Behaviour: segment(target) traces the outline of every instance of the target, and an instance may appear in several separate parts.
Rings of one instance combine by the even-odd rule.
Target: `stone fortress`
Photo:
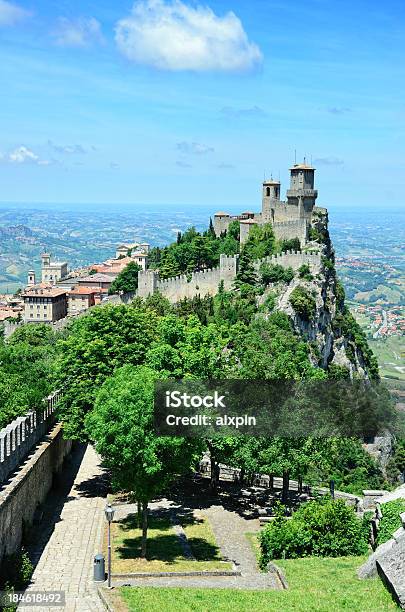
[[[108,290],[115,278],[131,261],[136,263],[142,268],[138,273],[138,288],[134,295],[144,298],[157,291],[173,303],[185,298],[216,294],[222,282],[225,290],[231,290],[238,268],[238,255],[220,255],[219,267],[212,269],[206,269],[161,280],[158,270],[148,269],[149,247],[147,243],[132,242],[120,244],[116,250],[116,257],[99,264],[94,264],[83,269],[69,272],[67,262],[53,261],[49,253],[42,254],[41,283],[37,283],[35,271],[31,269],[28,274],[28,285],[22,295],[24,310],[23,320],[28,323],[43,322],[53,323],[70,316],[79,315],[97,304],[126,300],[130,296],[108,296]],[[309,265],[312,273],[316,274],[321,265],[321,256],[318,243],[311,244],[309,231],[312,224],[325,214],[327,210],[315,206],[317,192],[314,188],[314,177],[315,169],[305,162],[301,164],[295,164],[290,168],[291,182],[284,201],[280,199],[280,181],[264,180],[262,188],[262,209],[260,213],[247,212],[234,216],[224,212],[217,212],[214,216],[214,231],[217,236],[226,233],[231,222],[236,221],[240,224],[240,243],[245,243],[253,226],[270,223],[277,240],[298,238],[302,251],[289,251],[253,262],[257,271],[262,263],[274,263],[297,270],[304,263]]]
[[[240,225],[240,243],[246,242],[251,228],[256,225],[271,224],[277,240],[298,238],[302,249],[309,243],[309,231],[314,215],[325,214],[327,210],[314,206],[318,194],[314,187],[314,178],[315,168],[305,163],[305,159],[303,164],[296,164],[290,168],[291,182],[286,194],[286,202],[280,199],[280,182],[272,179],[263,181],[262,209],[261,213],[245,212],[236,216],[223,212],[217,212],[214,216],[214,231],[217,236],[227,232],[231,222],[237,220]],[[138,297],[145,297],[158,291],[172,303],[185,298],[191,298],[197,295],[215,295],[222,280],[225,291],[231,288],[237,272],[238,255],[231,256],[221,255],[219,267],[195,272],[190,276],[182,275],[162,280],[157,270],[147,270],[138,272]],[[304,263],[308,264],[312,272],[316,272],[321,263],[321,254],[312,250],[306,251],[288,252],[258,260],[254,264],[257,271],[262,263],[275,263],[297,270]]]
[[[264,180],[262,195],[262,209],[260,213],[246,212],[236,216],[232,216],[225,212],[217,212],[214,216],[214,229],[217,237],[227,230],[232,221],[238,220],[240,224],[240,239],[241,243],[245,242],[252,226],[271,222],[276,239],[283,239],[298,238],[302,246],[308,241],[308,232],[318,193],[314,188],[314,178],[315,168],[307,164],[304,159],[303,164],[296,164],[290,168],[290,187],[286,193],[286,201],[280,200],[281,188],[280,181],[271,180]]]

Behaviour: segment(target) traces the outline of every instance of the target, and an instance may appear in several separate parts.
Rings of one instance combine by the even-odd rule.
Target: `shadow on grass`
[[[147,561],[158,560],[164,562],[172,563],[179,561],[187,560],[183,555],[183,550],[175,533],[148,538],[147,553]],[[218,547],[209,543],[205,540],[200,538],[190,538],[189,543],[197,560],[200,561],[216,561],[220,560]],[[133,559],[140,558],[141,548],[141,537],[124,539],[121,546],[116,548],[119,558],[124,559]]]
[[[148,525],[147,561],[157,560],[169,563],[186,560],[184,556],[184,550],[178,536],[172,530],[173,526],[168,512],[153,513],[149,518]],[[122,536],[127,532],[135,530],[139,534],[134,537],[128,537],[120,538],[120,545],[116,547],[116,552],[120,559],[136,559],[141,557],[141,535],[138,531],[137,515],[129,515],[120,524]],[[221,561],[220,549],[216,545],[209,542],[205,538],[191,536],[187,540],[197,561]],[[203,520],[193,516],[192,512],[185,512],[177,515],[177,519],[182,526],[203,524]]]

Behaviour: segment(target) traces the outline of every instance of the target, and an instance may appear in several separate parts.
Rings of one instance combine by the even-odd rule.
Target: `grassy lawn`
[[[325,558],[311,558],[276,561],[285,573],[290,588],[286,591],[250,591],[219,589],[207,589],[155,588],[151,587],[133,588],[122,588],[121,593],[130,611],[140,612],[164,608],[166,612],[237,612],[257,610],[284,612],[295,610],[302,612],[310,611],[333,612],[340,610],[362,612],[381,612],[398,609],[379,579],[359,580],[355,572],[365,559],[359,557]]]
[[[120,522],[112,524],[112,543],[113,555],[112,570],[114,574],[119,574],[137,572],[156,572],[222,570],[232,570],[231,563],[223,562],[210,525],[207,519],[202,514],[186,515],[180,519],[196,561],[185,558],[183,549],[170,521],[169,518],[158,518],[150,517],[149,523],[146,560],[140,559],[141,543],[141,532],[136,523],[136,516],[132,515]]]

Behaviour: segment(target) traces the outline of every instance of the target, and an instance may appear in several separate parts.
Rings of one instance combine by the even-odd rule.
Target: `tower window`
[[[270,187],[267,187],[266,190],[266,196],[269,197],[270,197]]]

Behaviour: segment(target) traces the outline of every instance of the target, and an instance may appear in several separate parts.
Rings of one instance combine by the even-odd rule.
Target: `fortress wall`
[[[237,269],[238,256],[232,256],[220,255],[220,266],[216,268],[193,273],[189,281],[187,275],[181,275],[167,279],[160,279],[157,271],[139,271],[139,283],[138,296],[145,297],[157,290],[171,302],[175,303],[185,298],[192,298],[196,296],[214,295],[217,293],[219,284],[223,281],[225,291],[231,289],[236,275]],[[320,253],[310,253],[289,251],[284,253],[267,257],[253,262],[257,271],[262,263],[269,263],[278,264],[284,267],[292,267],[295,271],[305,262],[309,265],[312,272],[316,272],[320,268],[321,258]]]
[[[216,295],[220,282],[223,281],[225,290],[230,289],[236,274],[238,256],[232,256],[220,255],[220,266],[216,268],[194,272],[189,281],[186,275],[181,275],[167,279],[160,279],[158,272],[150,270],[145,272],[141,270],[138,274],[138,289],[137,296],[144,297],[158,291],[171,302],[174,303],[185,298],[192,298],[197,295],[203,296],[208,295]]]
[[[276,255],[269,256],[265,258],[255,261],[254,266],[257,271],[263,263],[276,264],[286,267],[290,267],[296,271],[304,264],[308,264],[310,266],[311,272],[316,272],[319,268],[321,264],[321,256],[319,252],[315,253],[308,253],[297,251],[287,251],[287,252]]]
[[[17,322],[11,322],[5,319],[4,324],[4,339],[8,339],[16,329],[22,325],[23,325],[23,321]]]
[[[299,238],[301,245],[305,244],[307,240],[307,232],[308,234],[307,221],[304,219],[297,219],[295,220],[277,222],[273,223],[273,228],[276,239],[280,240],[284,239],[288,239]]]
[[[295,220],[298,216],[299,212],[298,210],[298,206],[295,206],[283,201],[277,201],[273,207],[274,213],[274,223],[285,222]]]
[[[58,423],[22,466],[13,478],[3,488],[0,492],[0,565],[4,556],[13,554],[19,551],[26,531],[33,523],[36,510],[44,502],[45,498],[52,486],[54,475],[61,472],[64,459],[71,452],[72,442],[63,438],[62,425]]]
[[[199,294],[202,296],[210,294],[213,295],[216,293],[220,280],[220,269],[217,268],[193,273],[189,282],[187,276],[183,275],[163,280],[158,280],[156,289],[171,302],[176,302],[185,298],[191,298]]]

